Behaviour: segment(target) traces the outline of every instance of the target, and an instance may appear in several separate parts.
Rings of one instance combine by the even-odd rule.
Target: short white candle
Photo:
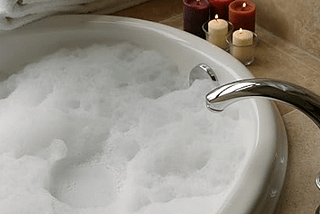
[[[251,60],[254,56],[253,38],[253,34],[252,32],[248,30],[244,30],[240,28],[240,29],[234,32],[232,36],[232,43],[233,45],[231,49],[230,47],[230,52],[234,57],[238,59],[242,62],[246,62]]]
[[[253,34],[252,32],[248,30],[244,30],[240,28],[240,29],[234,32],[233,35],[233,44],[237,46],[243,46],[252,45],[253,43]]]
[[[209,39],[208,39],[210,43],[214,44],[219,47],[223,49],[225,49],[229,46],[228,45],[226,41],[226,36],[228,32],[228,24],[225,20],[221,19],[218,19],[218,16],[216,15],[215,19],[211,20],[208,24],[208,29]]]

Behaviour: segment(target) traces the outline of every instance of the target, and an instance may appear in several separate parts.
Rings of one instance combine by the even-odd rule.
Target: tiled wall
[[[256,19],[257,24],[278,36],[289,41],[307,51],[320,58],[320,0],[250,0],[256,4]]]

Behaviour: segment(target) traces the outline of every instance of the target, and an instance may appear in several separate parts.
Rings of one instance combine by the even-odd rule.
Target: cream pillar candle
[[[219,47],[223,49],[225,49],[229,46],[228,45],[226,41],[226,36],[228,32],[228,22],[222,19],[218,19],[218,16],[216,15],[215,19],[211,20],[208,24],[208,29],[209,39],[208,39],[210,43],[214,44]]]
[[[254,56],[253,34],[252,32],[248,30],[244,30],[240,28],[240,29],[234,32],[232,36],[232,48],[230,48],[230,52],[234,57],[238,59],[242,62],[246,62],[251,61]]]
[[[241,27],[240,29],[234,32],[233,35],[233,44],[237,46],[245,46],[252,45],[253,43],[253,34],[252,32],[248,30],[243,30]]]

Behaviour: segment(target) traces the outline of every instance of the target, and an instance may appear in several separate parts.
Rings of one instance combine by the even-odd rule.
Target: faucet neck
[[[226,84],[219,87],[210,92],[206,97],[207,106],[210,110],[217,111],[221,111],[231,104],[241,99],[253,97],[262,97],[274,100],[283,102],[292,106],[298,109],[304,113],[312,119],[320,129],[320,97],[314,93],[304,88],[294,84],[281,81],[265,79],[246,79]]]

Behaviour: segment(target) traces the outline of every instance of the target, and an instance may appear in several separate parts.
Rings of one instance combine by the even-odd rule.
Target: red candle
[[[220,19],[228,20],[228,11],[229,11],[228,7],[230,3],[234,1],[235,0],[209,0],[210,6],[210,13],[211,19],[214,19],[216,13],[217,14]]]
[[[183,0],[184,8],[184,30],[188,32],[198,36],[202,38],[205,38],[205,34],[202,29],[202,27],[203,23],[209,20],[209,3],[205,0]]]
[[[237,30],[241,28],[249,30],[254,32],[255,30],[255,13],[256,9],[255,4],[250,1],[246,0],[238,0],[240,1],[235,1],[229,4],[229,21],[233,23],[234,27],[234,30]]]

